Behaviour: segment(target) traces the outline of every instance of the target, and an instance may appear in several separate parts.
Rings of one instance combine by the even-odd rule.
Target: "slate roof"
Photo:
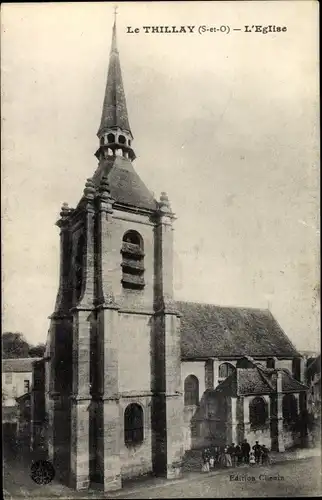
[[[114,22],[111,48],[108,72],[102,115],[98,135],[106,128],[117,127],[131,132],[128,117],[126,102],[119,56],[116,40],[116,23]]]
[[[157,203],[152,194],[141,179],[135,170],[131,161],[121,156],[112,157],[99,165],[93,177],[94,186],[98,186],[103,176],[107,175],[112,198],[118,202],[134,207],[155,211],[157,208]]]
[[[269,357],[289,357],[300,356],[297,351],[280,326],[268,310],[219,306],[208,304],[177,301],[176,305],[181,317],[181,349],[182,359],[187,359],[217,357],[241,357],[247,355]]]
[[[32,363],[39,360],[43,358],[36,357],[32,357],[34,358],[13,358],[3,359],[2,362],[2,372],[4,373],[13,372],[17,373],[28,372],[32,372]]]

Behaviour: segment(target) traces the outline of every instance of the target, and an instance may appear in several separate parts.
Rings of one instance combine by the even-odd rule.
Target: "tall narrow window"
[[[121,251],[122,255],[122,284],[124,288],[141,289],[145,286],[144,277],[144,251],[143,240],[140,234],[135,231],[131,230],[124,234],[123,238]]]
[[[267,411],[267,407],[266,403],[263,398],[259,397],[255,397],[250,403],[249,408],[249,416],[251,427],[261,427],[265,425],[267,417],[268,412]]]
[[[283,398],[282,404],[283,414],[283,419],[284,423],[289,424],[295,422],[297,415],[297,402],[295,396],[292,394],[285,394]]]
[[[199,403],[199,382],[197,377],[193,375],[190,375],[186,377],[184,384],[184,405],[187,406],[191,406],[198,405]]]
[[[30,382],[27,378],[25,381],[24,379],[24,390],[25,392],[29,392],[30,388]]]
[[[125,444],[129,447],[138,445],[142,443],[144,438],[144,430],[143,411],[141,406],[137,404],[131,404],[125,409],[124,418],[124,440]]]

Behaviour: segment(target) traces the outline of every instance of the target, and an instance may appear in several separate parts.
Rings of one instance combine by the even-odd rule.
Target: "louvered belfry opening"
[[[143,289],[145,285],[144,278],[144,251],[143,240],[140,234],[132,230],[125,233],[123,237],[121,253],[122,253],[122,284],[124,288],[135,289]]]

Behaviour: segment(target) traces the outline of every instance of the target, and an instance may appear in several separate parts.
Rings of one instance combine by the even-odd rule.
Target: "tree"
[[[45,352],[45,344],[39,343],[41,344],[39,344],[35,346],[31,346],[29,350],[29,356],[32,357],[43,357],[43,356]]]
[[[29,349],[30,347],[28,343],[25,339],[22,333],[16,332],[5,332],[2,336],[2,344],[3,358],[21,358],[29,356]]]
[[[29,344],[24,337],[23,333],[17,332],[5,332],[2,336],[2,358],[16,358],[39,357],[43,357],[45,350],[45,345],[41,343],[35,346]]]

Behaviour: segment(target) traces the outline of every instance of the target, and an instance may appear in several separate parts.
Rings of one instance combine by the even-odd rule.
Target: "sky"
[[[118,43],[136,159],[134,168],[157,198],[166,190],[177,218],[175,225],[175,299],[222,305],[269,308],[298,350],[318,349],[320,334],[319,278],[320,274],[319,177],[318,4],[310,1],[264,2],[152,2],[119,3],[117,13]],[[100,120],[106,80],[113,21],[113,3],[46,3],[2,4],[1,28],[2,160],[2,331],[20,331],[32,343],[45,342],[58,288],[59,258],[59,229],[55,226],[63,201],[74,207],[81,197],[86,180],[96,169],[97,132]],[[142,26],[196,26],[193,33],[167,34],[145,33]],[[278,33],[244,32],[244,25],[275,25],[288,28]],[[199,26],[222,28],[222,32],[198,32]],[[139,33],[129,34],[128,26],[139,29]]]

